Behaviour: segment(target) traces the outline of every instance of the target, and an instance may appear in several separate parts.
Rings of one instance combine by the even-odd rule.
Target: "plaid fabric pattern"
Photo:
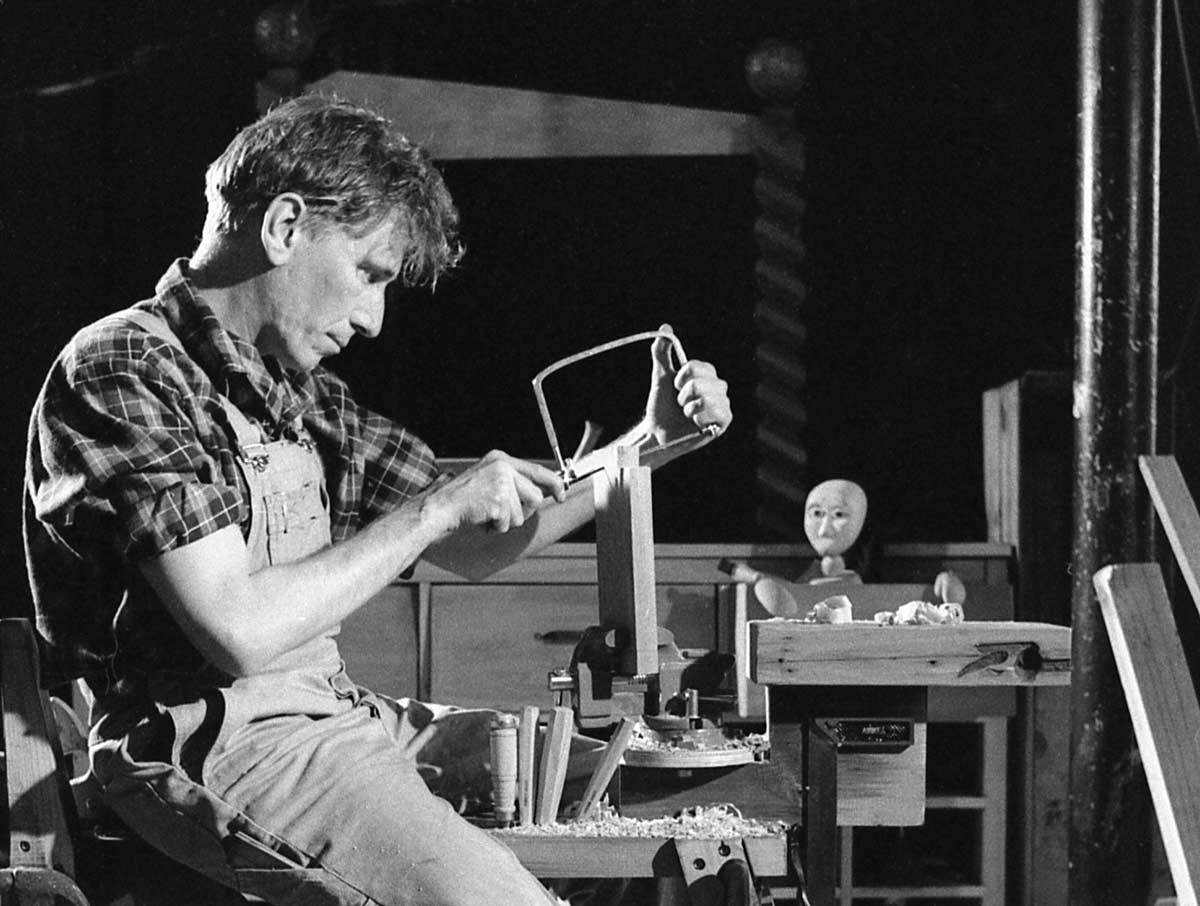
[[[28,569],[40,627],[64,661],[57,667],[73,674],[106,668],[121,640],[115,637],[114,621],[124,598],[147,603],[153,599],[134,563],[190,543],[230,524],[248,525],[248,493],[235,459],[237,443],[217,394],[225,395],[272,439],[294,435],[298,421],[310,432],[325,465],[335,543],[428,486],[438,476],[433,454],[425,444],[401,426],[357,404],[344,382],[322,367],[307,373],[284,372],[273,359],[264,359],[255,347],[223,329],[187,278],[187,261],[179,260],[162,277],[154,297],[135,306],[163,318],[181,342],[183,350],[114,315],[81,330],[55,360],[33,410],[29,430],[24,522]]]

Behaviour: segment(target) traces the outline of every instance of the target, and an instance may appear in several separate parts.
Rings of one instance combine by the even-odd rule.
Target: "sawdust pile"
[[[738,837],[763,837],[776,836],[786,832],[786,824],[782,822],[766,822],[744,818],[734,805],[727,804],[694,807],[679,816],[650,819],[621,817],[608,807],[603,807],[598,817],[589,820],[506,828],[494,833],[519,835],[601,837],[728,839]]]

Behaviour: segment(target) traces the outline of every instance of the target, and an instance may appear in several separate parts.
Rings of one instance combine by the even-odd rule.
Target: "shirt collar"
[[[312,384],[310,376],[284,370],[273,356],[263,356],[256,346],[224,328],[215,314],[198,293],[190,278],[189,260],[182,258],[174,262],[158,282],[155,291],[167,321],[187,351],[211,379],[218,390],[249,415],[262,418],[270,433],[276,436],[289,430],[314,400],[308,389]]]

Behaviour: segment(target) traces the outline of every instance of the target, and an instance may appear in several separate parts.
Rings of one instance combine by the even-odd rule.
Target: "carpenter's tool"
[[[1053,659],[1043,657],[1039,645],[1031,641],[1016,641],[995,643],[979,643],[974,646],[981,652],[981,656],[964,665],[957,674],[960,678],[974,672],[985,670],[999,671],[1011,669],[1024,680],[1031,680],[1041,671],[1070,671],[1071,663],[1069,658]]]
[[[549,442],[559,470],[559,475],[568,486],[601,470],[597,468],[581,475],[575,472],[572,458],[564,458],[548,407],[542,385],[548,376],[561,369],[589,358],[635,342],[650,339],[666,338],[670,340],[679,366],[688,361],[681,342],[673,332],[666,330],[656,330],[638,333],[607,342],[556,361],[539,372],[532,381],[535,396]],[[658,449],[666,449],[692,440],[696,437],[714,436],[720,431],[716,425],[710,425],[687,437],[676,439]],[[581,441],[581,449],[588,437],[585,432],[585,441]]]
[[[518,755],[517,747],[518,723],[514,715],[507,713],[499,713],[493,719],[490,726],[490,741],[491,771],[493,786],[493,807],[495,819],[500,826],[508,826],[512,823],[515,813],[517,789]]]

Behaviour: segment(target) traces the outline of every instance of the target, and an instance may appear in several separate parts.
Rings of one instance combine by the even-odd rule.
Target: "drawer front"
[[[550,670],[567,667],[580,633],[598,621],[598,601],[595,585],[450,585],[434,587],[431,598],[431,699],[436,702],[467,707],[493,707],[513,711],[525,705],[551,706],[554,702],[546,684]]]
[[[416,586],[393,585],[386,588],[343,622],[338,644],[349,676],[355,683],[378,692],[396,697],[418,696],[419,666],[418,623],[418,590]]]
[[[547,687],[547,675],[556,668],[568,668],[575,645],[583,630],[598,623],[598,599],[595,585],[443,585],[434,587],[431,598],[431,700],[446,704],[514,710],[526,705],[550,706],[555,702]],[[680,649],[712,649],[716,630],[714,586],[660,585],[656,597],[659,624],[671,630]]]

